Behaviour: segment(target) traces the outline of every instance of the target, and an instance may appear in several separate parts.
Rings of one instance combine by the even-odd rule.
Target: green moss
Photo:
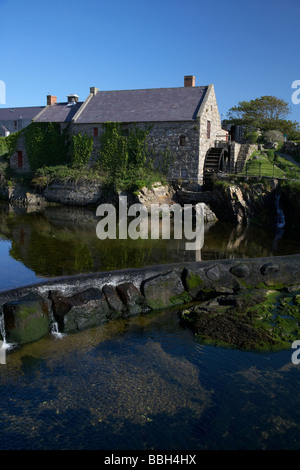
[[[174,296],[170,298],[170,303],[174,305],[175,304],[182,304],[190,302],[192,299],[191,295],[187,292],[183,292],[182,294]]]
[[[186,281],[188,289],[192,289],[199,288],[199,290],[202,286],[203,288],[204,282],[201,277],[197,274],[191,273],[189,273],[186,279]]]
[[[279,290],[262,288],[264,289],[254,289],[241,292],[236,296],[236,306],[227,306],[222,309],[222,305],[208,308],[198,307],[186,308],[181,317],[184,323],[193,330],[198,340],[206,344],[224,347],[234,347],[242,349],[259,351],[278,350],[290,348],[293,341],[300,338],[300,292],[289,293]]]

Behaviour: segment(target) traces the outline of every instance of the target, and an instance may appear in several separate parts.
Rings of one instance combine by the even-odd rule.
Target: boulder
[[[102,289],[104,295],[106,299],[107,303],[112,311],[111,314],[111,318],[118,318],[122,316],[122,314],[126,309],[126,307],[120,298],[115,287],[111,285],[104,285]]]
[[[105,298],[100,289],[92,288],[69,297],[65,297],[61,295],[52,293],[52,299],[53,313],[60,330],[64,332],[78,331],[98,325],[107,321],[110,315],[110,310]]]
[[[156,276],[145,281],[142,287],[147,304],[149,306],[154,310],[165,308],[176,305],[182,304],[189,301],[191,297],[185,290],[181,280],[181,273],[174,270],[174,271],[161,275]]]
[[[23,344],[35,341],[46,335],[49,331],[50,320],[47,301],[35,293],[31,293],[20,299],[7,302],[3,306],[4,322],[6,337],[6,341],[9,343],[14,343]]]
[[[124,304],[127,308],[127,312],[129,316],[141,313],[145,310],[145,304],[146,300],[139,290],[135,287],[133,283],[129,282],[125,282],[117,286],[116,290],[120,298]]]
[[[88,182],[84,183],[68,182],[66,183],[59,182],[51,184],[44,189],[43,194],[44,198],[48,201],[62,204],[83,206],[97,203],[100,201],[102,194],[102,189],[100,183]]]

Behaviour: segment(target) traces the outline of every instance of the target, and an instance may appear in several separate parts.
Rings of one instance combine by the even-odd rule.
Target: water
[[[38,341],[7,352],[5,364],[0,364],[0,450],[33,449],[161,450],[198,449],[298,449],[300,440],[300,366],[291,362],[292,350],[259,354],[198,344],[189,330],[181,328],[177,311],[166,311],[114,322],[74,334],[61,335],[55,330]],[[161,241],[145,244],[101,242],[95,238],[95,220],[91,212],[50,207],[46,212],[28,214],[21,210],[15,211],[3,204],[0,212],[2,241],[0,275],[2,289],[49,277],[99,270],[142,266],[146,264],[190,259],[191,254],[184,251],[181,243]],[[248,256],[266,256],[270,254],[290,254],[298,252],[298,241],[283,235],[274,249],[272,232],[254,229],[244,229],[218,223],[206,228],[204,244],[201,253],[193,254],[201,259],[212,259]]]
[[[275,195],[275,202],[277,214],[276,228],[283,229],[285,225],[285,216],[280,203],[280,195],[279,193]]]
[[[194,252],[185,250],[185,240],[99,240],[96,235],[96,226],[99,219],[95,215],[95,211],[85,209],[68,207],[51,207],[39,212],[10,206],[2,203],[0,209],[0,291],[33,283],[43,279],[76,274],[138,267],[176,262],[227,258],[258,257],[293,254],[299,251],[299,241],[286,233],[278,234],[273,228],[241,227],[219,222],[205,226],[203,249]]]
[[[118,450],[139,449],[295,449],[299,447],[300,430],[299,366],[291,364],[291,351],[268,354],[249,353],[197,344],[189,332],[180,327],[176,312],[166,312],[117,322],[72,335],[67,335],[59,340],[50,335],[33,344],[26,345],[7,357],[7,364],[0,368],[1,401],[0,406],[1,449],[113,449]]]

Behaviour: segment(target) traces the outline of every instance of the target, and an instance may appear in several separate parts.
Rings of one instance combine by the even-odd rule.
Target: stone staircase
[[[246,162],[250,154],[252,153],[253,149],[253,144],[242,144],[239,152],[235,167],[235,172],[237,173],[241,173],[243,170]]]

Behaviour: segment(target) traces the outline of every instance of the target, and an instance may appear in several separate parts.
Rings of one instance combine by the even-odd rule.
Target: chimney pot
[[[67,96],[68,102],[69,103],[77,103],[79,98],[79,96],[75,94],[72,94]]]
[[[47,95],[47,106],[50,106],[56,103],[57,101],[57,97],[52,95]]]
[[[184,87],[195,87],[195,77],[191,75],[189,76],[185,76],[184,79]]]

